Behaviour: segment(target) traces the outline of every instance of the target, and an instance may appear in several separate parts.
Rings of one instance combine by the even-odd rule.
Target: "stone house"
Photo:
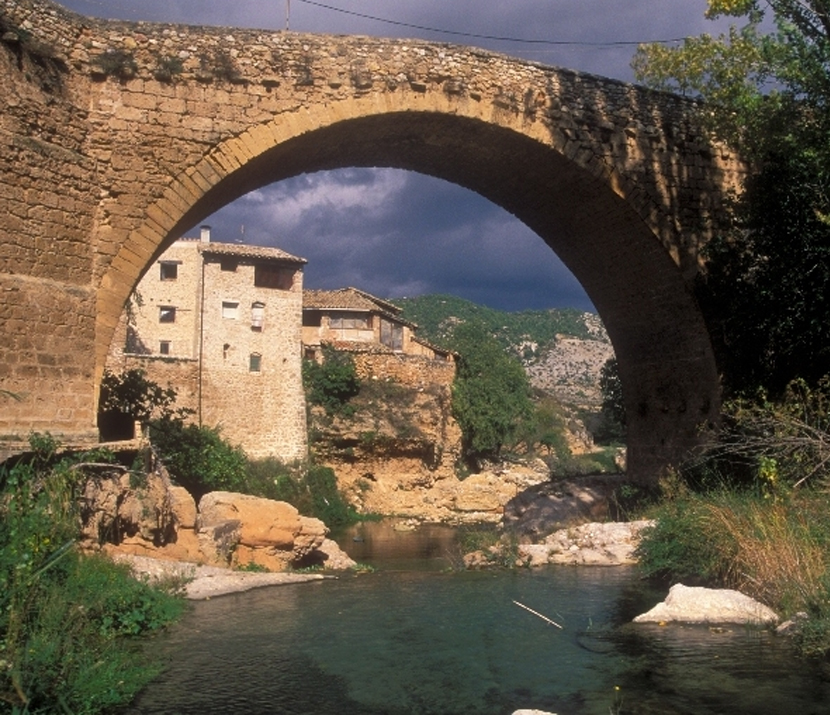
[[[307,358],[317,357],[322,344],[330,344],[339,349],[358,353],[373,352],[424,357],[453,363],[453,353],[429,343],[416,335],[417,325],[400,317],[401,309],[393,304],[356,288],[349,287],[336,290],[305,290],[303,298],[303,325],[302,329],[304,352]]]
[[[195,410],[192,420],[201,425],[221,428],[221,435],[253,457],[273,456],[288,461],[305,458],[307,451],[306,413],[301,370],[301,336],[304,260],[274,248],[212,242],[209,227],[203,227],[200,239],[179,238],[151,265],[133,293],[111,346],[107,366],[112,373],[139,367],[156,383],[173,386],[178,391],[178,404]]]

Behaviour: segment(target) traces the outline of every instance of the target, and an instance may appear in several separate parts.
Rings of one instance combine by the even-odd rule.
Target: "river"
[[[342,545],[361,561],[374,564],[376,572],[305,584],[267,588],[196,603],[181,622],[151,644],[164,655],[166,672],[142,694],[128,713],[199,715],[226,713],[304,715],[507,715],[520,708],[535,708],[563,715],[652,714],[809,715],[830,712],[830,682],[823,666],[793,659],[786,640],[756,629],[634,625],[631,619],[665,597],[666,586],[643,582],[632,567],[550,567],[532,570],[469,572],[446,571],[446,556],[454,547],[454,533],[444,526],[399,533],[383,525],[363,525],[341,536]],[[516,600],[562,625],[560,630],[515,604]]]

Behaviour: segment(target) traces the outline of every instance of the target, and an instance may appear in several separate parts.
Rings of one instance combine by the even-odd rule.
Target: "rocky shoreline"
[[[189,600],[207,600],[219,596],[248,591],[260,587],[294,584],[336,578],[332,575],[288,572],[249,572],[183,561],[178,561],[114,552],[109,553],[115,562],[128,563],[135,577],[154,583],[180,584],[184,596]]]

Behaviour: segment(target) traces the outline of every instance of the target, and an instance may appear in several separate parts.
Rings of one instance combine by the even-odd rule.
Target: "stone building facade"
[[[211,242],[209,228],[203,227],[200,239],[180,239],[161,255],[138,283],[112,344],[107,365],[112,373],[136,367],[144,369],[148,377],[162,385],[170,384],[178,391],[178,405],[194,409],[192,420],[201,425],[220,428],[223,436],[253,457],[277,457],[288,462],[306,457],[306,414],[301,369],[301,324],[304,260],[277,249]]]
[[[370,351],[390,352],[410,356],[419,356],[452,362],[452,353],[429,343],[416,335],[417,326],[401,317],[401,309],[392,303],[353,287],[334,290],[305,290],[303,300],[303,326],[302,330],[304,350],[307,357],[315,357],[323,344],[331,344],[340,349],[358,353]]]

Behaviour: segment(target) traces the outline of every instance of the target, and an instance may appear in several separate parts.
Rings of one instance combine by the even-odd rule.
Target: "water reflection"
[[[763,632],[734,628],[714,630],[703,627],[663,627],[629,623],[633,616],[651,607],[666,591],[640,581],[632,568],[556,568],[496,572],[384,571],[330,581],[264,589],[196,604],[186,620],[153,645],[166,653],[170,668],[135,704],[132,713],[313,713],[317,715],[504,715],[520,708],[536,708],[564,715],[604,715],[621,704],[620,712],[662,715],[733,713],[737,715],[827,713],[830,690],[820,671],[792,660],[786,643]],[[383,550],[406,533],[381,531],[384,537],[365,541],[371,548],[361,561],[389,553],[397,564],[416,558]],[[515,605],[514,599],[565,625],[561,631]],[[427,560],[438,560],[446,543],[441,535]]]

